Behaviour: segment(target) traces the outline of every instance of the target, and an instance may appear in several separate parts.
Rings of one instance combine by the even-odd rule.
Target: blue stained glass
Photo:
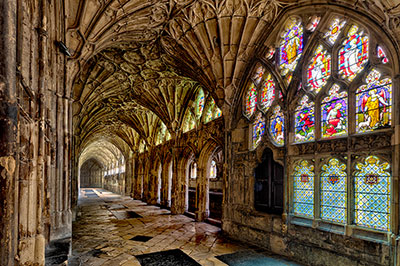
[[[347,184],[346,180],[347,176],[346,169],[346,165],[335,158],[333,158],[328,161],[328,163],[322,166],[321,179],[321,218],[327,220],[333,221],[341,223],[346,223],[346,190]]]
[[[381,163],[379,158],[375,156],[370,156],[365,159],[365,162],[356,164],[356,171],[354,172],[355,192],[355,224],[366,227],[381,230],[388,231],[390,222],[390,180],[391,176],[389,172],[390,166],[386,161]]]
[[[298,143],[314,140],[315,136],[314,135],[314,130],[315,126],[314,121],[314,103],[309,101],[307,94],[301,98],[299,106],[296,108],[295,117],[295,142]]]
[[[253,124],[253,137],[252,135],[253,141],[253,148],[256,148],[263,136],[265,131],[265,120],[262,116],[262,114],[261,112],[257,115],[256,119]]]
[[[293,179],[294,177],[294,197],[293,202],[294,210],[294,214],[312,217],[314,216],[314,165],[306,160],[302,160],[297,163],[294,168]]]

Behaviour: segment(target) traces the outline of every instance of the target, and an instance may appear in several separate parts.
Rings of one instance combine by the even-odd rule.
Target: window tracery
[[[317,15],[302,21],[301,17],[290,16],[282,32],[278,33],[277,50],[269,46],[254,71],[250,76],[251,80],[245,95],[244,114],[252,125],[251,129],[253,149],[261,145],[260,123],[265,119],[270,142],[278,147],[296,144],[303,152],[307,146],[313,149],[323,142],[334,147],[336,143],[347,139],[347,143],[357,142],[357,138],[362,138],[377,131],[390,132],[392,125],[392,108],[395,104],[392,91],[393,87],[390,56],[387,44],[381,42],[378,32],[365,27],[347,16],[341,16],[336,13],[327,19]],[[290,193],[292,214],[309,219],[319,219],[337,224],[349,224],[384,231],[390,230],[390,214],[391,180],[390,165],[372,151],[364,160],[358,157],[359,152],[348,144],[346,148],[347,155],[338,155],[324,154],[322,159],[315,155],[302,159],[302,152],[289,158],[296,162],[288,176],[292,176],[291,183],[293,189]],[[290,141],[285,140],[285,117],[289,126],[287,136],[291,136]],[[295,96],[287,95],[287,90],[297,89]],[[317,142],[313,148],[310,142]],[[321,34],[313,39],[312,35]],[[386,154],[392,152],[387,149]]]

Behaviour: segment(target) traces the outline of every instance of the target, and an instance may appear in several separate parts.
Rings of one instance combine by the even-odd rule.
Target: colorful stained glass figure
[[[246,111],[245,113],[248,118],[252,116],[256,109],[257,99],[257,90],[255,85],[253,84],[255,83],[251,83],[246,96]]]
[[[196,98],[196,108],[195,110],[197,118],[200,118],[204,109],[205,101],[205,95],[203,90],[201,89],[200,88]]]
[[[339,75],[344,79],[351,81],[355,78],[358,73],[362,71],[368,60],[368,46],[369,48],[368,36],[363,35],[363,32],[358,32],[358,27],[354,24],[349,30],[347,35],[347,39],[342,43],[343,47],[339,51]]]
[[[295,215],[300,215],[310,217],[314,217],[314,165],[310,162],[306,160],[302,160],[297,163],[294,168],[293,176],[294,192],[293,204],[294,210],[293,210]]]
[[[215,161],[213,160],[212,160],[210,168],[210,177],[211,179],[215,179],[217,176],[217,166]]]
[[[347,92],[345,91],[339,92],[340,88],[338,84],[334,84],[329,91],[329,96],[325,97],[322,101],[321,108],[321,124],[322,138],[329,138],[343,135],[347,134]]]
[[[307,95],[304,95],[300,101],[300,103],[297,107],[295,111],[295,137],[294,142],[297,143],[311,141],[315,139],[314,131],[315,127],[314,116],[314,102],[310,101]]]
[[[391,126],[391,112],[392,90],[392,82],[390,78],[379,80],[381,75],[377,70],[373,69],[368,75],[366,79],[367,86],[366,84],[358,88],[356,92],[356,106],[357,110],[356,115],[356,128],[357,132],[366,132]]]
[[[381,46],[378,46],[377,48],[377,52],[378,58],[381,58],[381,62],[384,64],[388,63],[389,61],[386,55],[386,54]]]
[[[265,132],[265,123],[266,125],[265,119],[260,111],[257,116],[253,124],[253,132],[252,136],[253,144],[253,148],[256,148],[257,146],[260,142]]]
[[[306,29],[312,32],[314,32],[318,25],[320,21],[321,17],[317,16],[314,15],[310,20],[310,21],[306,28],[308,28]]]
[[[218,118],[222,116],[222,112],[220,108],[219,107],[215,105],[214,114],[213,120],[214,119]]]
[[[321,190],[321,201],[320,205],[321,211],[321,219],[342,223],[346,223],[346,201],[347,181],[346,165],[335,158],[330,158],[327,164],[323,164],[320,178]]]
[[[265,72],[265,68],[263,66],[259,65],[256,69],[255,74],[254,72],[253,79],[255,84],[258,85],[262,79],[263,76]]]
[[[344,20],[340,20],[339,18],[335,18],[329,28],[328,32],[325,33],[324,38],[327,38],[330,43],[333,44],[335,43],[341,31],[341,30],[346,23],[346,21]]]
[[[269,131],[275,145],[279,146],[283,146],[285,142],[284,139],[284,115],[279,105],[278,105],[273,108],[271,117],[270,118],[270,124]]]
[[[282,39],[280,45],[279,63],[281,71],[281,75],[286,77],[287,81],[290,82],[291,78],[291,74],[295,69],[303,51],[303,27],[300,20],[293,17],[288,23],[282,35]]]
[[[381,163],[379,158],[375,156],[370,156],[365,159],[365,162],[356,164],[356,171],[354,172],[355,192],[355,224],[357,225],[380,230],[389,231],[390,217],[390,195],[391,191],[390,186],[391,178],[390,171],[390,165],[386,162]]]
[[[272,59],[275,53],[275,48],[271,47],[267,50],[269,51],[267,52],[265,57],[269,60]]]
[[[272,76],[269,72],[268,74],[265,80],[264,79],[263,87],[261,93],[260,106],[262,111],[263,110],[265,112],[269,111],[268,110],[271,106],[275,98],[275,83],[273,79],[272,80]]]
[[[308,86],[312,92],[318,93],[321,89],[326,83],[331,74],[331,57],[329,53],[325,50],[322,45],[319,45],[316,50],[309,66],[307,70],[307,78]]]

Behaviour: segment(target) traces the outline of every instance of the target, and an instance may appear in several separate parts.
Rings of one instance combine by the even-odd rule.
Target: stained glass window
[[[257,99],[257,91],[255,85],[252,83],[247,93],[246,102],[246,116],[248,117],[252,116],[256,109]]]
[[[213,115],[214,117],[213,111],[215,104],[215,102],[212,98],[208,100],[204,113],[204,123],[207,123],[213,120]]]
[[[214,119],[218,118],[222,116],[222,112],[220,108],[219,108],[215,105],[214,115]]]
[[[265,127],[266,121],[265,123],[265,118],[263,118],[261,111],[257,116],[253,124],[253,133],[252,137],[253,141],[253,148],[256,148],[263,136],[265,131]]]
[[[196,162],[192,162],[190,165],[190,170],[189,174],[191,179],[196,179],[197,177],[197,164]]]
[[[293,200],[294,214],[298,215],[302,215],[310,217],[314,217],[314,165],[306,160],[302,160],[295,165],[294,170],[293,176],[294,180],[294,196]]]
[[[268,51],[269,52],[267,52],[265,57],[268,59],[272,59],[275,53],[275,48],[271,47],[270,47]]]
[[[212,160],[210,168],[210,178],[213,179],[217,177],[217,166],[215,161],[213,160]]]
[[[339,51],[339,73],[342,78],[346,78],[351,82],[356,76],[364,67],[368,60],[368,36],[363,36],[363,32],[358,32],[358,27],[354,24],[349,30],[347,35],[347,39],[342,43],[343,47]]]
[[[389,61],[383,49],[381,48],[383,47],[378,46],[377,48],[377,52],[378,58],[381,58],[381,62],[384,64],[388,63]]]
[[[339,92],[340,87],[335,83],[329,91],[329,96],[325,97],[322,101],[321,108],[321,124],[322,138],[327,138],[339,136],[347,134],[347,92],[345,91]]]
[[[284,116],[279,105],[278,105],[273,108],[272,114],[270,118],[270,126],[269,128],[270,134],[273,140],[277,146],[283,146],[285,142],[284,141]]]
[[[392,83],[391,79],[387,78],[379,80],[381,75],[377,70],[373,69],[368,75],[366,79],[367,86],[366,84],[358,88],[356,92],[356,105],[357,111],[356,116],[357,132],[365,132],[387,127],[389,127],[391,123],[391,112],[392,90]]]
[[[204,108],[205,102],[205,95],[203,90],[201,89],[200,88],[196,99],[196,105],[195,110],[197,118],[200,118],[202,114]]]
[[[280,43],[280,47],[279,62],[281,71],[281,75],[286,77],[289,84],[292,76],[290,73],[294,71],[301,56],[303,51],[303,27],[300,20],[292,18],[287,25],[284,32],[282,34],[282,40]]]
[[[275,83],[272,78],[272,76],[269,72],[265,80],[264,81],[261,93],[261,97],[260,102],[261,108],[264,112],[268,111],[268,110],[272,104],[275,98]]]
[[[341,223],[346,223],[346,200],[347,180],[346,165],[335,158],[331,158],[327,163],[322,166],[322,170],[320,178],[321,190],[321,202],[320,206],[321,210],[321,218],[327,220],[333,221]]]
[[[260,82],[264,74],[265,70],[265,68],[261,65],[257,67],[255,72],[253,76],[254,81],[257,86]]]
[[[356,170],[354,174],[355,190],[355,224],[366,227],[388,231],[389,230],[390,216],[390,181],[391,176],[389,172],[390,166],[386,161],[381,163],[379,158],[375,156],[370,156],[365,159],[365,162],[356,164]]]
[[[307,26],[307,30],[312,31],[310,32],[314,32],[318,25],[320,21],[321,17],[317,16],[313,16],[310,21],[308,25]]]
[[[308,86],[312,92],[318,93],[321,89],[326,83],[331,74],[331,57],[323,47],[324,46],[320,45],[316,49],[316,50],[309,66],[307,70],[307,78]]]
[[[340,20],[339,18],[335,18],[329,28],[328,32],[325,33],[324,38],[327,38],[330,43],[333,44],[334,44],[341,31],[341,30],[346,23],[346,21],[344,20]]]
[[[300,103],[297,107],[295,113],[295,142],[297,143],[309,141],[314,140],[315,137],[314,132],[315,125],[314,122],[314,102],[310,101],[307,95],[304,95],[301,100]]]

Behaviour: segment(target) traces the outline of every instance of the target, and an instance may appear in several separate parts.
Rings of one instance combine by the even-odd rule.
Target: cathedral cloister
[[[60,0],[1,0],[0,9],[0,266],[27,265],[177,265],[302,265],[325,266],[354,265],[361,266],[400,265],[399,199],[400,139],[400,0]]]

